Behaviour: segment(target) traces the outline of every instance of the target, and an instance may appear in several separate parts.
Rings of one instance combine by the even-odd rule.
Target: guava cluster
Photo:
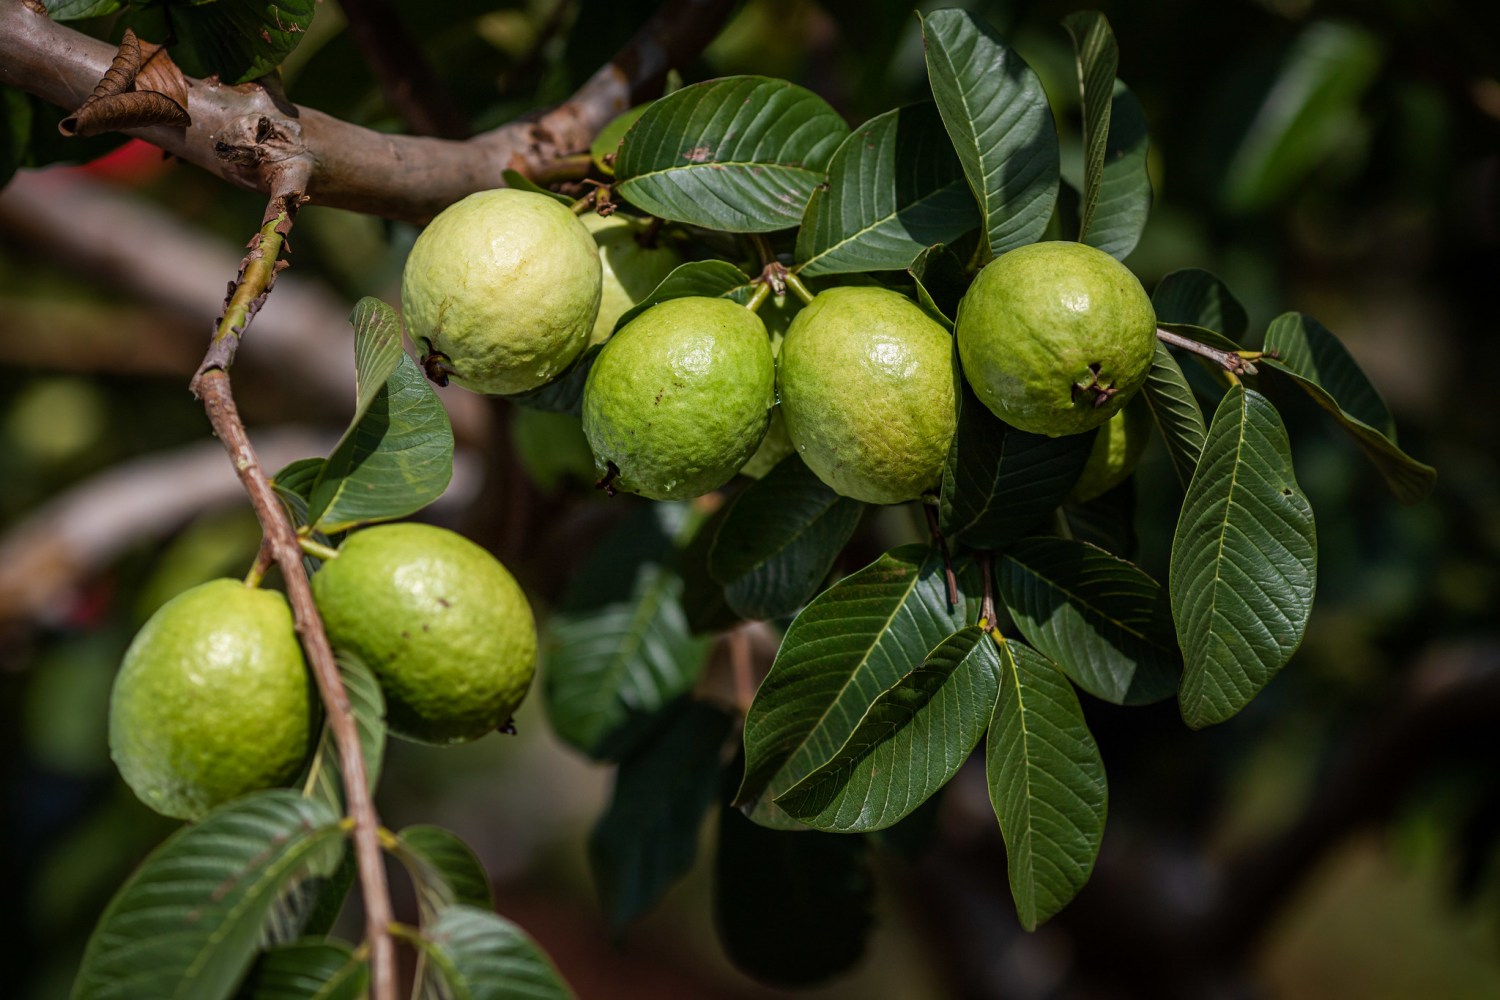
[[[546,194],[504,189],[472,195],[442,212],[417,240],[405,268],[402,297],[409,333],[425,351],[428,373],[484,393],[515,394],[537,389],[591,359],[582,395],[581,429],[599,486],[662,500],[684,500],[718,489],[739,473],[758,477],[794,451],[831,490],[864,502],[889,505],[930,495],[938,485],[956,428],[956,399],[961,377],[1000,420],[1019,430],[1051,436],[1086,433],[1108,423],[1075,496],[1096,495],[1124,478],[1138,453],[1138,422],[1115,421],[1143,385],[1154,355],[1156,322],[1150,299],[1129,269],[1099,250],[1074,242],[1043,242],[1009,251],[985,266],[962,299],[953,333],[906,294],[866,282],[827,288],[799,310],[786,310],[781,299],[763,315],[728,298],[688,296],[638,306],[680,260],[674,251],[642,238],[640,223],[622,216],[579,215]],[[583,452],[560,425],[557,448],[528,444],[539,455]],[[543,461],[540,475],[552,481],[557,463]]]
[[[286,599],[279,593],[220,578],[177,595],[153,614],[129,646],[112,690],[109,721],[110,752],[126,782],[148,806],[168,816],[198,820],[216,806],[253,791],[287,784],[303,772],[319,728],[319,703]],[[334,650],[356,656],[381,683],[390,731],[421,743],[445,744],[470,741],[506,725],[527,693],[535,670],[537,639],[531,608],[511,573],[485,550],[452,531],[422,524],[392,524],[354,531],[311,578],[315,600]]]

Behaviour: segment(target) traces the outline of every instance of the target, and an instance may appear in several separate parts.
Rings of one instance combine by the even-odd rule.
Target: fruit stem
[[[990,552],[982,551],[979,555],[980,564],[983,580],[983,594],[979,614],[979,626],[983,631],[988,632],[993,629],[996,621],[992,569],[992,557]]]
[[[938,515],[935,506],[924,502],[922,507],[927,520],[931,538],[940,548],[944,567],[949,607],[956,607],[959,602],[959,596],[955,572],[952,563],[949,548],[939,526]]]
[[[595,483],[595,488],[604,491],[607,496],[612,498],[617,495],[618,491],[613,484],[619,475],[620,469],[611,461],[607,461],[606,474]]]
[[[756,282],[750,298],[745,304],[746,308],[753,312],[757,312],[769,295],[771,290],[768,282]]]
[[[794,294],[806,304],[810,304],[814,298],[814,294],[806,286],[797,275],[787,272],[784,277],[786,285]]]
[[[267,539],[263,538],[256,557],[244,580],[245,586],[252,589],[259,587],[274,558],[272,550]]]
[[[1217,363],[1232,377],[1238,375],[1256,375],[1257,370],[1248,354],[1256,358],[1262,356],[1254,352],[1231,352],[1212,347],[1188,337],[1159,327],[1156,331],[1157,338],[1167,345],[1204,357]]]
[[[756,233],[745,234],[746,238],[754,249],[760,264],[763,269],[769,265],[777,263],[777,258],[768,240],[763,235]]]
[[[571,212],[579,217],[585,215],[595,207],[595,196],[596,192],[590,192],[589,194],[575,201],[570,207]]]
[[[311,538],[298,534],[298,543],[301,551],[320,560],[327,561],[338,557],[338,552],[335,548],[318,542]]]

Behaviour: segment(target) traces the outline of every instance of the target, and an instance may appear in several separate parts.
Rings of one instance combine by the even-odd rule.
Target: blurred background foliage
[[[1319,527],[1320,597],[1306,645],[1283,675],[1236,720],[1190,734],[1170,703],[1141,711],[1087,704],[1112,783],[1111,813],[1099,875],[1072,910],[1034,936],[1020,934],[1004,896],[1002,850],[992,817],[972,808],[980,776],[964,771],[930,819],[935,834],[877,843],[876,932],[854,972],[810,996],[877,998],[1168,995],[1162,955],[1140,945],[1153,919],[1191,922],[1218,890],[1222,865],[1284,838],[1331,796],[1365,794],[1355,825],[1316,847],[1276,892],[1239,986],[1251,996],[1486,997],[1500,995],[1500,725],[1495,699],[1411,729],[1400,722],[1426,693],[1500,671],[1500,335],[1500,15],[1494,5],[1440,0],[1158,0],[1102,4],[1121,44],[1120,75],[1139,96],[1150,122],[1156,203],[1144,240],[1128,261],[1149,288],[1170,269],[1201,266],[1223,277],[1248,308],[1254,332],[1287,308],[1313,313],[1343,339],[1393,407],[1406,449],[1440,469],[1436,495],[1418,508],[1397,507],[1358,453],[1310,403],[1279,397]],[[202,579],[242,573],[254,557],[259,533],[232,484],[119,538],[93,523],[79,537],[108,554],[81,573],[44,545],[57,523],[37,519],[114,473],[94,518],[152,503],[129,492],[173,474],[194,494],[217,461],[185,462],[209,429],[186,389],[215,305],[262,202],[143,146],[111,140],[40,155],[104,157],[18,181],[0,200],[0,557],[43,550],[40,572],[0,590],[0,879],[13,930],[3,937],[6,995],[31,1000],[63,996],[90,926],[129,868],[172,828],[135,801],[111,768],[104,739],[108,685],[131,633],[166,597]],[[612,775],[556,743],[535,696],[518,717],[519,734],[446,751],[393,742],[378,801],[388,825],[439,822],[474,844],[496,883],[499,907],[547,946],[582,998],[783,996],[734,971],[713,933],[709,854],[651,916],[612,936],[588,874],[586,835],[606,803]],[[645,0],[392,0],[454,105],[477,131],[562,98],[603,61],[655,5]],[[297,302],[272,300],[261,323],[318,315],[325,323],[271,349],[250,336],[236,380],[253,431],[292,434],[294,447],[338,432],[347,403],[329,390],[349,373],[314,369],[349,346],[339,313],[365,293],[394,301],[413,227],[311,206],[293,237]],[[686,80],[741,71],[784,76],[816,89],[854,123],[923,94],[922,52],[910,0],[747,0]],[[429,513],[497,549],[547,612],[589,548],[633,507],[545,469],[545,493],[521,482],[527,449],[510,447],[510,411],[450,392],[461,451],[454,490]],[[397,129],[334,0],[325,0],[283,74],[292,99],[379,129]],[[1042,75],[1058,116],[1067,170],[1081,172],[1076,76],[1061,20],[1077,3],[975,3]],[[1134,484],[1140,561],[1164,575],[1171,527],[1150,516],[1177,488],[1160,450],[1150,452]],[[220,253],[195,293],[127,265],[165,252],[157,237]],[[842,568],[918,532],[906,511],[868,517]],[[1388,781],[1342,789],[1339,768],[1390,733]],[[146,239],[97,207],[121,203],[165,225]],[[62,581],[39,607],[17,595],[52,574]],[[1108,934],[1097,922],[1133,912],[1143,923]],[[1137,890],[1162,906],[1141,916],[1122,895]],[[62,213],[40,227],[33,209],[43,196]],[[37,135],[52,131],[57,112],[35,107]],[[142,463],[183,456],[170,471]]]

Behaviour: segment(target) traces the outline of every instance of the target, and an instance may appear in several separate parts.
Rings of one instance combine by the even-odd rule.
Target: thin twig
[[[940,529],[937,511],[932,504],[922,503],[932,540],[940,547],[944,568],[949,602],[950,606],[957,606],[959,598],[956,576],[952,564],[949,547]]]
[[[1232,375],[1257,375],[1257,369],[1249,359],[1239,354],[1215,348],[1183,335],[1160,328],[1156,330],[1156,337],[1166,344],[1204,357],[1218,364]]]

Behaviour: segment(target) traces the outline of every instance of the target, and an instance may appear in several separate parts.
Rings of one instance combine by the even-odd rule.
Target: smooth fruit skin
[[[1153,427],[1153,419],[1149,409],[1138,396],[1096,432],[1095,440],[1081,475],[1067,499],[1072,502],[1084,502],[1105,494],[1125,481],[1134,470],[1150,438]]]
[[[956,334],[964,374],[977,396],[998,418],[1021,430],[1051,436],[1077,434],[1099,426],[1115,415],[1144,384],[1154,353],[1156,318],[1149,298],[1132,272],[1109,255],[1079,242],[1043,242],[1015,249],[990,262],[977,277],[959,305]]]
[[[956,426],[952,337],[912,301],[893,291],[870,287],[839,287],[822,292],[793,319],[779,356],[778,389],[790,439],[805,462],[824,483],[841,494],[869,503],[886,504],[915,499],[938,483]]]
[[[559,375],[586,348],[599,309],[602,271],[593,236],[563,204],[543,195],[509,188],[471,194],[440,213],[418,238],[407,259],[401,284],[404,321],[413,341],[444,357],[454,383],[483,393],[514,394],[537,388]]]
[[[590,211],[582,217],[583,224],[592,234],[598,248],[602,269],[602,292],[599,310],[589,340],[590,346],[607,340],[621,316],[645,299],[669,273],[682,263],[680,255],[664,243],[647,249],[638,241],[645,228],[633,217],[617,213],[606,217]]]
[[[378,526],[354,532],[312,578],[314,595],[333,646],[355,652],[379,678],[387,703],[387,720],[392,732],[422,743],[447,744],[474,740],[506,724],[527,694],[535,672],[537,640],[531,606],[511,574],[487,551],[455,532],[428,525],[405,523]]]
[[[754,453],[766,433],[774,400],[775,368],[769,339],[763,323],[753,312],[727,299],[688,297],[664,301],[641,314],[615,334],[599,353],[586,383],[583,399],[583,424],[600,478],[611,477],[616,488],[660,500],[683,500],[702,495],[726,483]]]
[[[309,676],[286,600],[279,593],[249,588],[237,580],[220,579],[189,589],[166,603],[145,624],[129,646],[110,696],[109,733],[110,752],[124,779],[140,799],[162,815],[198,820],[218,805],[250,792],[282,785],[295,777],[307,754],[313,729],[314,709]]]

